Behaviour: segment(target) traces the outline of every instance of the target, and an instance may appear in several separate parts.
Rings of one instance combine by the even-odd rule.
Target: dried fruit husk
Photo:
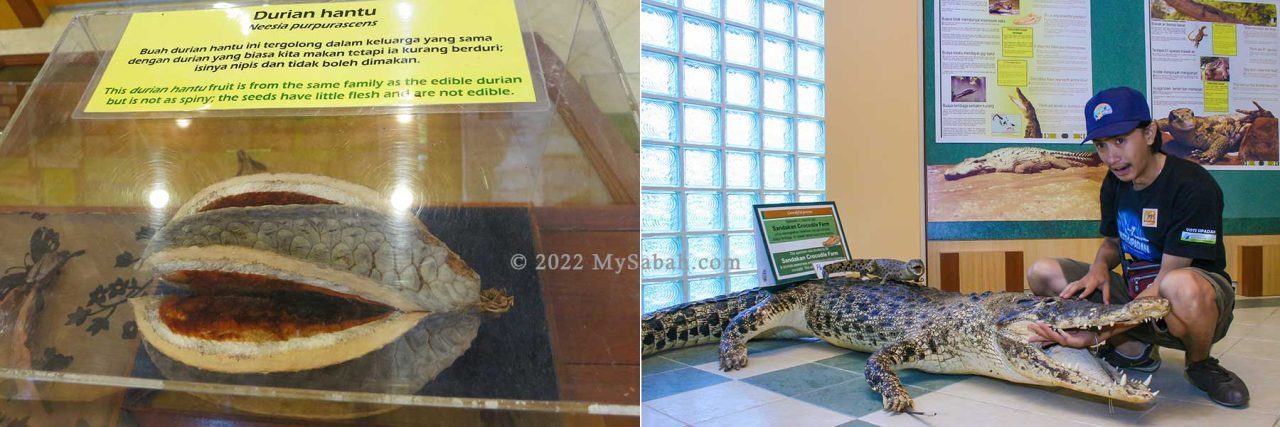
[[[363,357],[342,363],[306,371],[259,374],[229,374],[202,370],[172,359],[148,343],[145,348],[155,365],[166,378],[183,381],[251,386],[312,389],[395,394],[414,394],[466,352],[477,335],[481,317],[471,312],[457,312],[427,318],[390,344]],[[268,415],[318,419],[337,419],[362,417],[393,410],[393,406],[360,403],[204,394],[196,395],[215,404],[224,404],[243,411]]]
[[[313,370],[355,360],[403,338],[423,317],[474,310],[482,303],[478,275],[412,215],[391,208],[373,190],[325,177],[294,174],[261,174],[238,177],[211,186],[193,196],[149,243],[144,259],[161,281],[186,290],[179,296],[138,298],[132,301],[139,328],[150,351],[205,371],[227,373],[269,373]]]

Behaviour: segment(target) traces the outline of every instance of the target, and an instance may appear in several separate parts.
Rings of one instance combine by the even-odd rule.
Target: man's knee
[[[1217,297],[1212,283],[1202,275],[1192,269],[1180,268],[1167,273],[1160,285],[1160,296],[1168,299],[1171,303],[1178,304],[1197,302],[1204,303],[1213,303]]]
[[[1065,280],[1062,268],[1057,259],[1053,258],[1040,258],[1033,262],[1027,272],[1026,276],[1030,289],[1034,294],[1044,296],[1055,295],[1062,290],[1054,288],[1056,283]]]

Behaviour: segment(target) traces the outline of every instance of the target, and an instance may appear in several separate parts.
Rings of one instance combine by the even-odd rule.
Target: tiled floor
[[[869,389],[862,375],[867,355],[811,340],[751,342],[749,367],[730,373],[718,371],[717,348],[713,345],[676,350],[643,359],[643,426],[749,426],[760,425],[815,426],[969,426],[980,425],[1099,426],[1125,425],[1248,426],[1280,427],[1280,298],[1240,299],[1230,333],[1214,347],[1213,354],[1248,383],[1252,399],[1248,408],[1234,409],[1217,406],[1184,379],[1182,351],[1162,349],[1163,364],[1152,381],[1152,387],[1161,391],[1156,403],[1148,406],[1127,405],[1059,389],[1019,385],[983,377],[962,375],[935,375],[913,370],[898,372],[923,415],[892,415],[881,410],[881,396]]]

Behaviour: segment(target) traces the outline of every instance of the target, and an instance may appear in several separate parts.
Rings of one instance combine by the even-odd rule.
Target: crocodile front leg
[[[803,319],[803,316],[788,316],[801,308],[800,303],[793,298],[783,295],[775,294],[768,297],[756,305],[743,311],[733,318],[722,335],[720,345],[720,369],[724,371],[731,371],[743,368],[747,365],[747,352],[746,343],[751,339],[770,330],[783,326],[799,326],[786,324],[789,319]]]
[[[904,364],[921,360],[930,352],[929,337],[925,334],[915,334],[897,342],[888,345],[873,353],[868,359],[864,374],[871,388],[882,395],[884,410],[892,412],[906,412],[911,410],[913,406],[913,401],[893,369]]]

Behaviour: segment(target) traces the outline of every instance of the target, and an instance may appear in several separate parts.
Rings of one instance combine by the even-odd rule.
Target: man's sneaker
[[[1237,407],[1247,404],[1249,400],[1249,393],[1246,385],[1238,376],[1220,365],[1217,359],[1211,357],[1203,361],[1188,364],[1186,368],[1186,374],[1192,384],[1206,392],[1211,400],[1221,405],[1232,407]]]
[[[1154,372],[1161,366],[1161,360],[1158,355],[1157,346],[1153,344],[1147,344],[1141,355],[1135,358],[1128,357],[1122,354],[1109,345],[1102,347],[1099,351],[1099,355],[1110,364],[1119,368],[1130,369],[1145,372]]]

